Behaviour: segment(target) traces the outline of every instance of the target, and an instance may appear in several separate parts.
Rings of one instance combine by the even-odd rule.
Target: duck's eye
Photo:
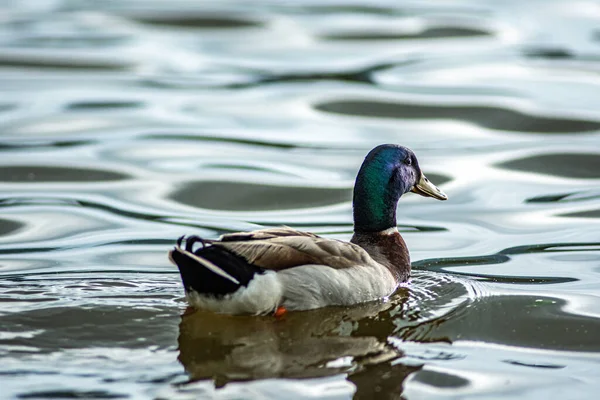
[[[411,164],[412,166],[412,161],[411,157],[407,157],[404,162],[405,162],[405,164],[410,166]]]

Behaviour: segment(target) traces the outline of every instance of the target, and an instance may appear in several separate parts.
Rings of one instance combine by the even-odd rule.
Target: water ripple
[[[587,132],[600,130],[600,122],[574,119],[536,116],[515,110],[490,106],[485,107],[472,105],[453,106],[444,104],[420,104],[404,102],[386,102],[378,100],[355,100],[350,99],[341,101],[334,101],[319,103],[314,107],[318,110],[333,113],[369,117],[405,119],[435,120],[439,119],[460,120],[495,130],[538,133],[558,133]]]

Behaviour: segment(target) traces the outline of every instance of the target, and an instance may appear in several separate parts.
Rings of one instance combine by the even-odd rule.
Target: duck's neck
[[[375,158],[364,162],[357,176],[354,189],[353,202],[354,230],[361,233],[380,232],[396,227],[396,211],[398,200],[408,190],[402,180],[397,177],[393,164],[386,163],[384,159]]]

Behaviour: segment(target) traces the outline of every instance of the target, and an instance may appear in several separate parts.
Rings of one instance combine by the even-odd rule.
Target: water
[[[247,2],[3,0],[0,27],[0,397],[30,399],[65,398],[382,399],[497,398],[596,398],[600,386],[600,78],[600,5],[591,1],[359,1]],[[222,233],[283,224],[346,240],[352,235],[350,196],[355,173],[368,149],[385,142],[404,144],[414,149],[427,176],[451,197],[446,203],[407,194],[398,207],[399,228],[410,248],[414,264],[413,281],[385,303],[291,314],[282,320],[187,313],[178,272],[165,257],[178,235],[194,233],[213,238]]]

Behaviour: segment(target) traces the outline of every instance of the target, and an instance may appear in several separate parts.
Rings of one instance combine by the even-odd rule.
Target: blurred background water
[[[306,1],[0,0],[0,397],[31,399],[66,398],[380,399],[503,398],[595,398],[600,388],[600,3],[584,0]],[[179,277],[165,255],[179,235],[192,233],[213,237],[226,232],[283,224],[344,240],[352,236],[351,191],[357,169],[368,149],[385,142],[406,144],[416,152],[425,173],[451,197],[443,203],[409,194],[399,204],[399,228],[412,251],[414,279],[386,303],[292,314],[282,320],[187,313]]]

